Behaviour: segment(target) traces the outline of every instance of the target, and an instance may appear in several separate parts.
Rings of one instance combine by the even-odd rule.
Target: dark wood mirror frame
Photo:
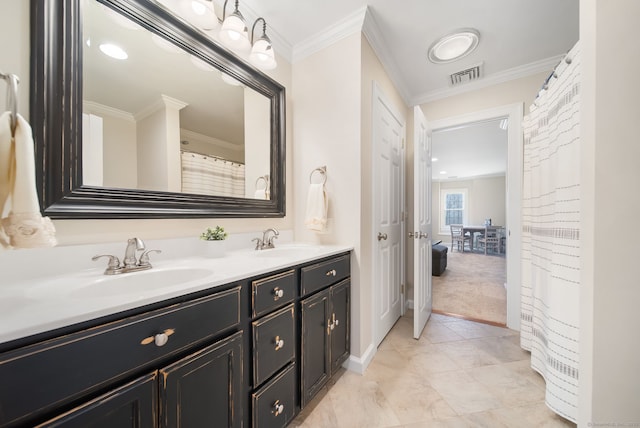
[[[270,200],[249,199],[89,186],[82,185],[82,17],[80,0],[31,0],[31,76],[30,113],[36,152],[36,170],[43,172],[37,176],[37,185],[43,214],[55,219],[228,217],[234,218],[284,217],[285,210],[285,88],[281,85],[217,45],[204,35],[157,4],[146,0],[97,0],[151,31],[160,35],[269,98],[271,106],[271,196]]]

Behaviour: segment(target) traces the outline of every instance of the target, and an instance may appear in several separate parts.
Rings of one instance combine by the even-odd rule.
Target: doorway
[[[522,151],[522,130],[521,125],[523,114],[523,104],[518,103],[458,116],[432,121],[431,125],[434,133],[446,129],[450,129],[504,118],[508,119],[507,136],[507,167],[505,177],[505,225],[506,261],[506,323],[509,328],[519,330],[520,326],[520,261],[519,257],[521,242],[520,238],[521,224]],[[438,174],[442,171],[436,163],[433,164],[434,171]],[[434,212],[434,222],[438,222]],[[434,229],[440,227],[434,225]]]

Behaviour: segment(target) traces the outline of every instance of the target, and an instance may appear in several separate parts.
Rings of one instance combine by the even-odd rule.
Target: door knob
[[[421,238],[428,238],[428,233],[425,232],[425,233],[420,232],[418,237]]]
[[[414,237],[414,233],[412,232],[408,232],[408,236],[409,238],[413,238]]]
[[[377,237],[378,241],[383,240],[387,240],[388,237],[386,233],[383,233],[379,232]]]

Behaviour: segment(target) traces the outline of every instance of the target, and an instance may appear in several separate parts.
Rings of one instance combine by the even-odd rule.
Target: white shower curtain
[[[189,193],[222,196],[240,197],[245,198],[245,165],[223,159],[191,152],[184,151],[181,156],[182,164],[182,192]]]
[[[580,111],[580,50],[578,43],[566,56],[570,63],[563,60],[556,69],[556,77],[549,79],[547,90],[542,90],[524,120],[524,178],[523,196],[521,346],[531,352],[531,366],[545,378],[546,384],[545,402],[553,411],[572,421],[576,422],[578,401],[580,250],[580,137],[579,133]]]

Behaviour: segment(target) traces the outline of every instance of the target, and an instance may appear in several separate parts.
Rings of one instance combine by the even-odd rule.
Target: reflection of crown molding
[[[530,76],[538,73],[549,72],[566,56],[562,54],[551,57],[489,75],[481,79],[459,86],[451,88],[443,88],[428,92],[413,98],[410,105],[418,105],[434,101],[440,99],[464,93],[481,89],[498,84]]]
[[[178,111],[187,106],[189,104],[179,100],[165,95],[160,93],[160,98],[151,104],[145,107],[134,115],[135,120],[139,121],[145,118],[158,111],[167,109],[167,108]]]
[[[135,122],[134,115],[128,112],[121,110],[92,101],[83,100],[83,112],[88,112],[93,114],[112,117],[118,119],[125,120],[131,122]]]
[[[240,153],[244,152],[244,146],[239,144],[235,144],[227,141],[222,140],[182,128],[180,130],[180,140],[186,140],[193,139],[204,143],[211,144],[230,150]]]
[[[351,14],[347,16],[330,27],[326,28],[298,44],[293,47],[292,62],[294,63],[311,55],[327,47],[344,38],[362,30],[363,24],[367,10],[367,6],[363,6]]]
[[[433,177],[432,180],[434,182],[449,182],[470,181],[480,179],[497,178],[506,177],[506,172],[499,172],[495,173],[486,174],[471,176],[467,176],[451,178],[445,177],[446,178],[437,177]]]

